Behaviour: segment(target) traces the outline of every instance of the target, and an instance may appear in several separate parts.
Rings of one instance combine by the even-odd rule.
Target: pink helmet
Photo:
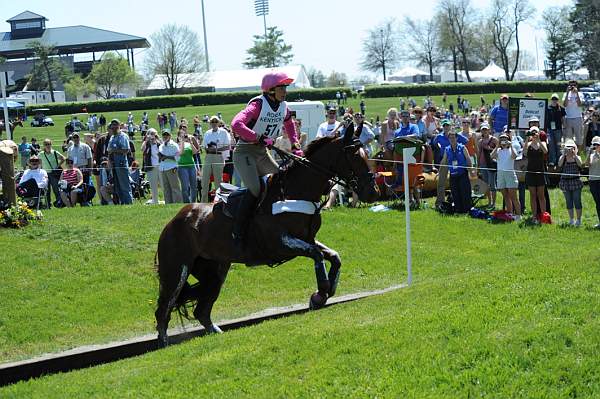
[[[277,86],[284,85],[289,85],[295,80],[291,78],[284,72],[270,72],[265,75],[262,80],[261,86],[262,92],[268,92],[272,89]]]

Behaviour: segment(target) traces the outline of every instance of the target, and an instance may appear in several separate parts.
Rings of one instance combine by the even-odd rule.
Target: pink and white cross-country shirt
[[[252,98],[245,109],[239,112],[234,118],[231,124],[232,130],[236,134],[244,141],[250,143],[255,143],[263,136],[275,140],[280,134],[281,128],[283,127],[292,144],[298,143],[298,134],[289,109],[286,102],[281,102],[277,109],[273,109],[264,95]]]

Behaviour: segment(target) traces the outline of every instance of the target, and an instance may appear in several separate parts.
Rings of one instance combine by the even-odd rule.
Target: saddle
[[[227,183],[221,183],[215,194],[215,203],[222,202],[223,204],[223,213],[228,217],[232,219],[234,218],[236,214],[242,199],[246,194],[248,188],[240,188],[234,185]]]

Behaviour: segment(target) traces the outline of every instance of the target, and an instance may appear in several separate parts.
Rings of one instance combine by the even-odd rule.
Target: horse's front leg
[[[341,259],[338,252],[326,246],[322,243],[316,240],[315,243],[323,254],[325,260],[329,262],[331,266],[328,273],[328,278],[330,286],[328,293],[328,297],[331,297],[335,295],[336,290],[339,280],[340,271],[341,265]]]
[[[283,234],[281,237],[281,242],[285,255],[300,256],[312,258],[314,260],[315,272],[318,291],[311,296],[310,305],[311,309],[317,309],[323,307],[328,299],[331,286],[330,284],[324,259],[325,259],[324,255],[318,245],[309,243],[300,239],[293,237],[288,234]]]

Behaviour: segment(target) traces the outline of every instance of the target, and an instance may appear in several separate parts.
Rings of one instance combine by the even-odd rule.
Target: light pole
[[[263,17],[264,29],[265,40],[266,40],[267,34],[266,19],[266,15],[268,15],[269,11],[269,7],[268,0],[254,0],[256,17],[257,16],[261,16]]]
[[[206,72],[209,72],[209,63],[208,50],[207,39],[206,26],[205,15],[204,4],[204,0],[201,0],[202,19],[203,23],[204,44],[205,50],[205,52]]]

